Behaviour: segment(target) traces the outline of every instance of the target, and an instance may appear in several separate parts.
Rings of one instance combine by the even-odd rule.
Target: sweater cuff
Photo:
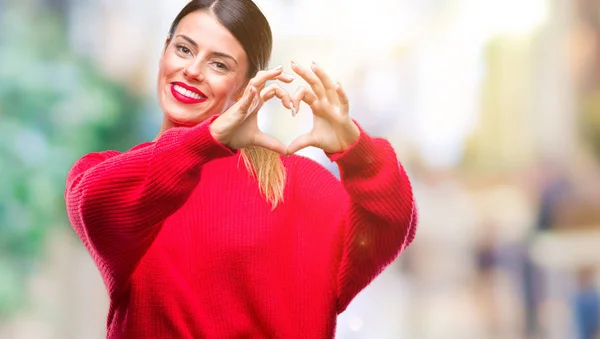
[[[347,149],[345,151],[337,153],[331,153],[325,152],[327,156],[332,162],[336,162],[342,166],[352,166],[367,167],[372,165],[375,161],[375,156],[377,152],[376,146],[374,141],[357,122],[353,120],[359,129],[360,131],[360,135],[357,141]]]
[[[155,152],[164,153],[168,161],[172,161],[186,167],[199,163],[203,163],[213,159],[231,156],[235,154],[236,152],[217,141],[210,132],[209,127],[212,122],[218,116],[214,116],[193,127],[174,127],[166,131],[156,142]],[[180,145],[179,150],[175,151],[172,145]]]
[[[193,127],[191,127],[197,131],[188,135],[193,139],[187,141],[194,153],[200,155],[203,149],[205,153],[209,149],[209,153],[216,157],[224,157],[233,155],[237,153],[237,151],[230,148],[216,140],[212,135],[209,128],[211,123],[219,116],[215,115],[210,118]]]

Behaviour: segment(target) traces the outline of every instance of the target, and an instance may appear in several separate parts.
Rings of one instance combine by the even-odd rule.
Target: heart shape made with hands
[[[261,71],[250,81],[243,96],[238,102],[236,110],[245,116],[237,120],[237,126],[229,144],[233,148],[244,147],[252,145],[263,147],[285,155],[292,154],[304,148],[311,146],[319,148],[328,153],[337,153],[345,151],[357,141],[360,135],[360,131],[358,127],[349,116],[349,105],[347,96],[339,83],[334,83],[324,70],[313,62],[310,69],[300,66],[292,61],[292,70],[306,81],[310,88],[301,86],[291,95],[277,83],[266,85],[267,81],[276,80],[286,83],[290,83],[294,80],[293,76],[283,73],[282,66],[269,70]],[[311,109],[313,116],[313,126],[309,132],[301,135],[292,141],[287,147],[277,139],[261,131],[258,127],[257,116],[264,103],[276,97],[279,99],[283,106],[291,110],[294,117],[297,113],[301,102],[305,102]]]

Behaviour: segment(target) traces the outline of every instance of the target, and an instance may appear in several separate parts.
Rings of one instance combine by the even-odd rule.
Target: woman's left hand
[[[300,87],[293,95],[291,100],[296,114],[302,100],[311,107],[313,115],[313,127],[311,131],[295,139],[288,147],[287,153],[291,154],[309,146],[317,147],[329,153],[338,153],[343,152],[353,145],[361,135],[358,127],[349,116],[349,104],[347,96],[339,83],[334,83],[328,75],[318,66],[314,62],[311,66],[312,71],[292,62],[292,70],[300,76],[310,85],[311,89]]]

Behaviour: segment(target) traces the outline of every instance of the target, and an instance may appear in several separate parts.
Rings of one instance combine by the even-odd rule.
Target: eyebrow
[[[212,55],[216,56],[230,59],[237,64],[238,64],[235,58],[230,55],[226,54],[227,53],[213,51],[211,54]],[[180,34],[175,37],[180,37],[186,40],[187,41],[196,48],[198,48],[198,44],[192,39],[189,37],[185,35]]]

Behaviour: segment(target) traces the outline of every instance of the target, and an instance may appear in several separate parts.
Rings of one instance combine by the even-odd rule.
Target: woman
[[[136,146],[126,152],[108,151],[88,154],[75,163],[68,175],[65,196],[70,221],[101,272],[111,300],[107,322],[109,338],[333,338],[337,316],[364,287],[414,239],[417,214],[409,181],[388,141],[371,138],[348,117],[348,99],[339,84],[334,84],[321,68],[313,64],[310,70],[292,63],[292,69],[309,83],[311,88],[301,88],[291,96],[277,84],[265,85],[270,79],[289,83],[294,79],[279,68],[265,70],[271,54],[271,32],[267,21],[251,0],[196,0],[189,3],[174,20],[161,57],[158,79],[158,98],[165,117],[157,139]],[[277,97],[295,114],[301,102],[308,103],[314,116],[314,128],[287,147],[258,130],[256,116],[264,101]],[[307,146],[321,147],[340,167],[341,182],[313,160],[291,154]]]

